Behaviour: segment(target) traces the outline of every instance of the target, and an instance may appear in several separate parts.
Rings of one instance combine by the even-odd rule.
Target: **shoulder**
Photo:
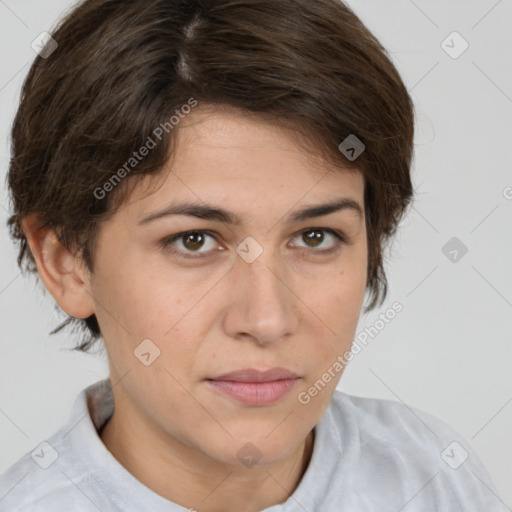
[[[332,412],[335,422],[341,424],[346,421],[348,417],[357,430],[362,443],[366,444],[377,443],[390,445],[395,452],[405,452],[411,454],[410,449],[416,453],[421,452],[429,459],[436,462],[449,458],[443,451],[447,448],[450,456],[453,448],[458,461],[448,461],[452,466],[465,457],[464,454],[472,455],[477,459],[468,442],[450,426],[436,416],[401,402],[392,400],[354,396],[336,390],[332,399]]]
[[[74,461],[70,460],[69,454],[65,452],[65,444],[61,443],[60,431],[46,441],[41,443],[25,454],[5,471],[0,477],[0,512],[68,512],[72,510],[79,512],[97,511],[97,507],[89,497],[80,490],[85,486],[89,487],[94,483],[91,476]]]
[[[442,420],[431,414],[401,402],[393,400],[355,396],[336,390],[332,399],[333,415],[339,419],[344,415],[349,414],[357,423],[361,431],[366,435],[371,436],[388,437],[394,440],[397,434],[402,434],[404,441],[410,439],[417,444],[424,442],[428,444],[433,440],[446,436],[450,437],[454,436],[459,437],[455,430]]]
[[[336,425],[340,425],[340,442],[343,446],[343,428],[356,433],[361,477],[370,471],[378,471],[383,488],[400,482],[403,487],[411,487],[406,493],[425,485],[421,498],[451,510],[475,511],[484,509],[491,512],[504,510],[503,505],[487,472],[471,445],[448,424],[431,414],[398,401],[354,396],[336,390],[332,397],[331,406],[332,417]]]

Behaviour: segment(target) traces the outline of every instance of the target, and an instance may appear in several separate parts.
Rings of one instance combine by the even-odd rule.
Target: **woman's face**
[[[223,464],[245,465],[248,459],[260,465],[274,464],[286,458],[301,443],[323,415],[343,370],[331,371],[339,357],[351,348],[366,287],[367,247],[363,202],[364,182],[360,172],[331,167],[296,145],[286,130],[230,111],[207,112],[198,108],[180,122],[177,151],[162,185],[154,191],[141,185],[153,185],[155,177],[146,177],[124,206],[101,227],[95,254],[95,271],[88,286],[109,357],[112,378],[115,398],[127,417],[137,418],[145,430],[141,442],[177,443]],[[253,384],[209,380],[245,368],[264,371],[277,367],[286,368],[299,378],[279,383],[254,384],[255,377],[244,375]],[[205,218],[184,214],[154,215],[186,203],[225,211],[240,221],[230,224],[218,212]],[[349,198],[361,211],[349,206],[324,215],[293,220],[300,210]],[[307,392],[316,382],[319,392]],[[330,368],[332,379],[324,379]]]

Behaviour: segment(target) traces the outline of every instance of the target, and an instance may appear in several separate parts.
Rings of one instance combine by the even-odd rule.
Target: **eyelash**
[[[189,231],[181,232],[166,238],[161,241],[162,248],[169,251],[174,254],[187,259],[195,259],[209,257],[209,251],[205,253],[189,253],[171,248],[171,244],[175,241],[189,234],[193,233],[206,234],[216,239],[215,233],[208,230],[191,230]],[[312,252],[323,255],[328,255],[340,249],[342,245],[348,244],[348,241],[344,235],[339,231],[330,228],[318,227],[313,227],[301,231],[295,236],[299,236],[305,233],[313,231],[322,231],[333,235],[336,239],[333,247],[326,250],[319,250],[311,249]],[[302,247],[298,248],[309,252],[308,248]]]

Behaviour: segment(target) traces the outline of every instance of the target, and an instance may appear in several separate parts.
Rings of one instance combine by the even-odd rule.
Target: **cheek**
[[[174,318],[179,312],[179,300],[174,296],[180,292],[176,287],[167,287],[163,279],[157,279],[145,265],[136,265],[127,258],[121,258],[117,262],[102,260],[102,264],[95,272],[95,277],[91,291],[96,304],[95,310],[104,336],[115,340],[130,338],[130,343],[135,345],[146,338],[157,337],[172,327]]]
[[[343,270],[336,271],[324,288],[323,295],[323,300],[326,310],[332,315],[334,315],[334,320],[340,321],[345,320],[350,323],[359,317],[364,295],[366,283],[366,259],[364,263],[360,260],[354,264],[347,265]]]
[[[310,291],[306,296],[311,298],[306,302],[315,316],[321,320],[318,324],[318,328],[323,333],[318,337],[324,340],[324,352],[326,359],[332,359],[333,354],[338,354],[350,348],[357,326],[364,297],[366,278],[366,273],[357,268],[338,271],[317,290],[313,296]]]

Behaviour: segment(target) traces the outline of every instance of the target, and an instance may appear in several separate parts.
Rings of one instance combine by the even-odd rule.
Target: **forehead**
[[[364,178],[359,170],[342,166],[341,157],[339,166],[332,164],[304,143],[304,139],[292,130],[247,113],[229,109],[197,109],[180,121],[172,154],[160,175],[144,176],[131,195],[130,203],[138,216],[149,204],[161,203],[175,198],[237,205],[241,209],[251,203],[263,209],[270,204],[277,204],[284,208],[300,203],[325,202],[343,195],[361,200],[364,192]]]
[[[278,166],[280,162],[292,162],[300,167],[305,167],[311,172],[323,174],[329,165],[318,150],[310,143],[308,134],[301,134],[297,127],[291,128],[288,121],[264,118],[261,114],[254,113],[228,106],[204,106],[193,111],[180,122],[177,140],[176,156],[190,158],[206,152],[212,158],[216,152],[223,161],[232,155],[232,160],[245,155],[258,157],[258,162],[267,160],[273,163],[272,167]]]

